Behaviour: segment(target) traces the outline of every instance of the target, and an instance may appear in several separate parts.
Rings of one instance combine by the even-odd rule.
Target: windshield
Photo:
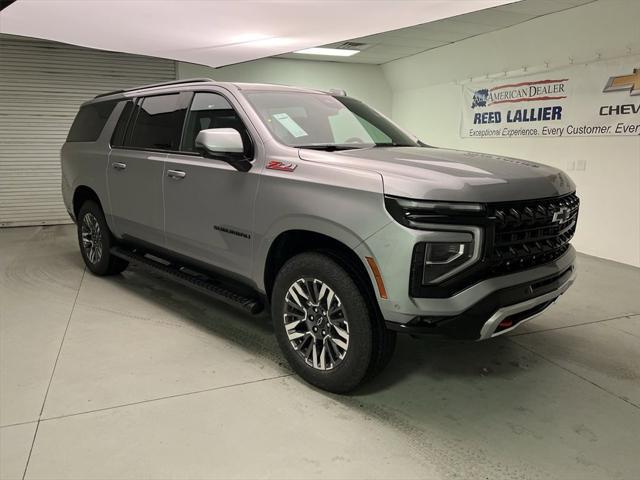
[[[383,116],[360,101],[347,97],[313,93],[297,92],[254,91],[244,93],[246,97],[270,131],[280,142],[292,147],[325,149],[331,150],[380,146],[419,146],[418,143]]]

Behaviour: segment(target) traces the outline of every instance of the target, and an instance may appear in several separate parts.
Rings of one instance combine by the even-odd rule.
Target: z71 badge
[[[279,161],[274,161],[269,161],[267,164],[266,168],[269,169],[277,170],[281,171],[292,172],[297,168],[297,165],[292,163],[286,163]]]

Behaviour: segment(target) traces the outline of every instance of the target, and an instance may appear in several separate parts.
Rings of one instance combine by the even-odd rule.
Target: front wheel
[[[108,227],[101,207],[96,202],[88,200],[82,205],[78,213],[77,224],[78,241],[83,258],[88,269],[95,274],[101,276],[118,274],[128,267],[128,262],[111,254],[110,250],[113,244],[113,237]]]
[[[286,262],[277,275],[272,295],[272,314],[277,340],[291,367],[306,381],[322,389],[336,393],[345,393],[354,389],[370,376],[378,372],[391,355],[395,342],[395,334],[387,330],[367,303],[365,295],[352,276],[332,257],[321,253],[310,252],[297,255]]]

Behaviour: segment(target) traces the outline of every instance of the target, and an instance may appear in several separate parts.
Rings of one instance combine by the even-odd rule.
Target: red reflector
[[[501,322],[500,323],[498,327],[499,329],[503,329],[510,328],[512,325],[513,327],[513,322],[514,321],[506,319],[508,320],[504,320]]]

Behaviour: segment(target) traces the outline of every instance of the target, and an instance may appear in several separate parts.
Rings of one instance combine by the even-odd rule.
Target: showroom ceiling
[[[161,57],[214,66],[227,65],[336,42],[347,38],[362,37],[514,2],[512,0],[458,0],[454,2],[443,0],[296,0],[249,1],[170,0],[151,2],[147,0],[93,0],[89,1],[65,0],[48,1],[36,0],[18,0],[0,12],[0,33],[5,33],[45,39],[99,49]]]
[[[352,49],[361,50],[358,54],[343,57],[292,53],[284,54],[279,57],[288,58],[356,63],[381,64],[469,38],[478,35],[508,27],[541,16],[593,2],[595,0],[523,0],[516,3],[460,15],[453,18],[449,18],[369,36],[354,38],[322,46],[327,48]]]

